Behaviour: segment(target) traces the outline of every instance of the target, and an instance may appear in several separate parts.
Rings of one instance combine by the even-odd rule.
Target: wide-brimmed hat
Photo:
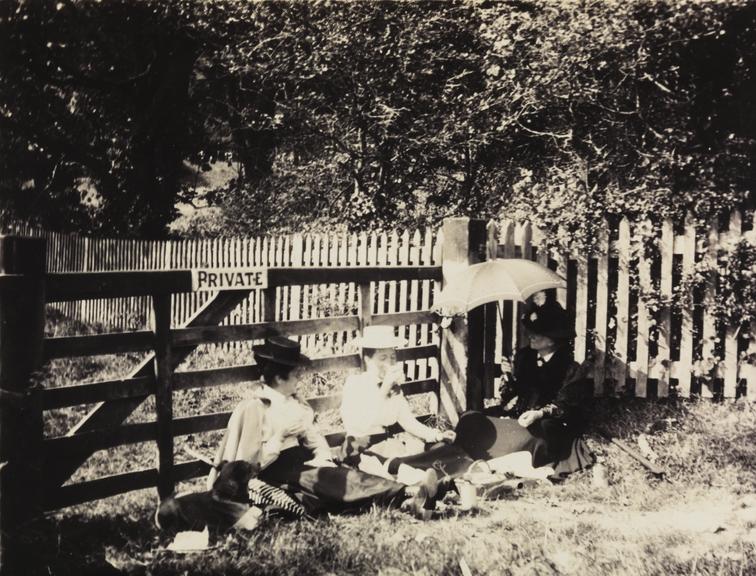
[[[406,340],[395,336],[393,326],[368,326],[364,328],[362,337],[359,339],[359,343],[362,348],[377,349],[395,348],[406,344]]]
[[[571,324],[569,315],[559,303],[555,301],[548,301],[542,306],[533,308],[522,317],[521,321],[526,330],[529,332],[551,338],[562,339],[570,339],[575,337],[575,332]]]
[[[261,345],[257,345],[253,346],[253,351],[256,361],[262,359],[266,361],[272,362],[287,366],[298,366],[310,364],[310,359],[301,353],[301,347],[299,343],[286,337],[278,336],[272,336],[265,339],[265,343]]]

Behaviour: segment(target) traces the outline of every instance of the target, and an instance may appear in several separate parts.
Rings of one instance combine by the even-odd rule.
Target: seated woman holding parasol
[[[527,345],[516,352],[513,370],[506,361],[503,366],[505,382],[502,391],[500,414],[507,417],[487,416],[479,412],[470,412],[463,414],[457,426],[457,442],[471,458],[491,460],[524,451],[530,453],[532,468],[551,466],[554,475],[563,475],[590,465],[593,461],[580,436],[584,427],[589,399],[584,371],[574,359],[571,342],[574,335],[567,313],[557,301],[548,301],[524,315],[521,322],[527,334]],[[515,405],[507,411],[506,406],[515,399]]]
[[[535,294],[537,303],[519,320],[527,333],[527,345],[516,352],[513,369],[506,360],[503,367],[507,381],[502,390],[502,407],[488,412],[471,411],[462,414],[455,430],[456,438],[453,445],[432,450],[416,456],[401,459],[401,463],[420,469],[428,466],[443,467],[447,460],[454,462],[454,475],[459,475],[464,466],[459,463],[460,453],[470,460],[494,460],[500,469],[522,468],[523,462],[530,471],[543,467],[552,475],[564,475],[594,463],[580,436],[584,426],[589,398],[584,369],[574,361],[571,343],[574,333],[567,313],[560,304],[545,297],[543,290],[564,286],[564,280],[548,268],[527,260],[501,259],[471,266],[445,288],[434,307],[447,317],[441,326],[448,329],[450,316],[463,313],[479,305],[504,299],[524,300]],[[515,406],[508,411],[503,407],[516,398]]]

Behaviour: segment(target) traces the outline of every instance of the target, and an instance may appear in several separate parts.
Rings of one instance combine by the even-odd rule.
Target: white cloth
[[[550,466],[545,466],[534,468],[532,464],[532,454],[528,451],[519,451],[486,461],[491,471],[502,473],[507,473],[521,478],[536,479],[540,479],[544,480],[554,474],[554,469]]]
[[[385,432],[386,428],[397,423],[406,431],[426,442],[440,441],[439,433],[417,421],[405,396],[399,391],[387,396],[381,389],[381,381],[372,374],[365,372],[349,376],[344,385],[340,411],[345,431],[348,436],[362,437]]]
[[[426,471],[415,468],[405,464],[400,464],[396,476],[388,472],[388,461],[382,463],[377,457],[367,454],[363,454],[360,459],[358,469],[366,473],[384,478],[409,486],[418,484],[423,482],[426,477]]]

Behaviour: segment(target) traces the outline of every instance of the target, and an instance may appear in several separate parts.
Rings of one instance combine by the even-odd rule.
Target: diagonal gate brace
[[[74,427],[65,436],[70,436],[101,429],[111,428],[124,422],[150,395],[144,395],[135,397],[101,402],[94,408]],[[217,325],[239,304],[248,297],[251,291],[221,291],[201,308],[182,327]],[[86,447],[75,453],[65,452],[65,461],[61,459],[47,462],[46,480],[46,490],[54,490],[63,485],[96,450]],[[154,365],[155,355],[152,353],[132,371],[128,378],[149,377],[154,376]],[[172,370],[176,369],[198,346],[176,348],[172,355]]]

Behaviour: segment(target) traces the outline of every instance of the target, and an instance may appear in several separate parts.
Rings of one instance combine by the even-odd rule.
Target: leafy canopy
[[[246,2],[230,0],[135,0],[36,2],[13,0],[0,6],[0,208],[55,228],[155,237],[165,235],[179,201],[216,207],[200,228],[207,234],[251,233],[347,223],[352,228],[411,226],[435,222],[449,214],[489,217],[515,214],[551,231],[555,242],[574,249],[589,248],[597,215],[676,216],[690,208],[702,218],[749,198],[756,138],[755,5],[744,0],[704,3],[687,0],[660,2],[588,0],[570,3],[490,2]],[[233,177],[217,181],[208,178],[219,162],[231,166]]]

